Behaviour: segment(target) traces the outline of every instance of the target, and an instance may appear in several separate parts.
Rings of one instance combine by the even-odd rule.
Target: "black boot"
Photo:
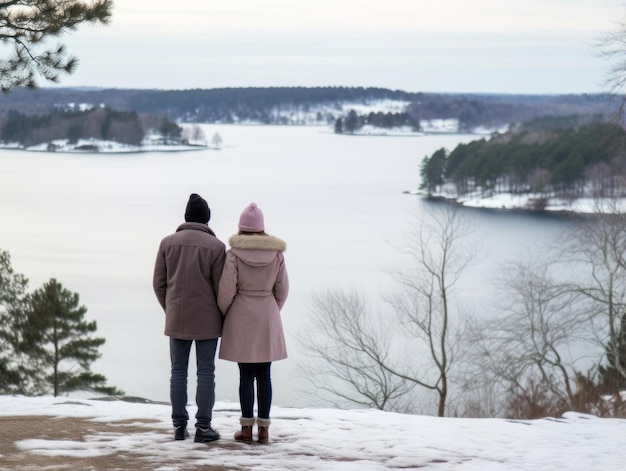
[[[203,443],[208,442],[215,441],[220,439],[220,434],[216,431],[209,425],[206,428],[202,427],[196,427],[196,433],[194,438],[194,442],[198,442]]]
[[[174,435],[174,439],[177,440],[184,440],[184,439],[189,437],[189,434],[187,430],[187,425],[185,424],[180,424],[182,425],[175,426]]]

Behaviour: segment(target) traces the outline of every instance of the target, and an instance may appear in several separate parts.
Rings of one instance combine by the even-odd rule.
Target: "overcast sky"
[[[608,62],[599,57],[594,45],[602,35],[614,30],[626,16],[626,0],[226,0],[222,1],[200,0],[115,0],[114,16],[109,26],[83,26],[64,41],[81,62],[74,76],[63,78],[61,85],[173,89],[268,86],[372,86],[418,92],[591,93],[602,92]]]

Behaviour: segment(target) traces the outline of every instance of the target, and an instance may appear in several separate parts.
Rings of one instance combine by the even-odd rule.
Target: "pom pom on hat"
[[[258,207],[256,203],[252,202],[247,206],[241,214],[238,226],[240,231],[247,232],[264,232],[264,218],[262,210]]]
[[[186,208],[185,215],[185,222],[196,222],[206,224],[210,219],[211,214],[210,209],[207,202],[198,194],[192,193],[189,198]]]

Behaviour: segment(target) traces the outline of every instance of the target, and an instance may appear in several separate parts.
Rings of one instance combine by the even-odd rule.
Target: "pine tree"
[[[352,134],[357,130],[358,126],[358,116],[355,110],[351,109],[348,114],[344,122],[344,130],[347,132]]]
[[[26,362],[24,356],[19,353],[18,347],[21,341],[20,331],[15,327],[20,321],[24,311],[23,306],[28,280],[23,275],[15,273],[12,267],[9,252],[0,250],[0,343],[1,347],[0,352],[0,393],[26,393],[25,383],[28,375],[25,369]]]
[[[447,159],[447,153],[445,149],[441,148],[433,154],[430,158],[426,156],[422,161],[420,168],[421,184],[419,189],[426,189],[430,195],[440,186],[444,184],[445,181],[444,176],[446,171]]]
[[[39,365],[38,375],[33,382],[38,388],[37,393],[53,393],[55,397],[60,394],[78,390],[91,390],[109,394],[124,394],[113,387],[106,386],[106,377],[91,372],[90,364],[101,356],[98,350],[101,345],[105,343],[105,339],[89,336],[97,330],[96,321],[87,322],[83,319],[88,309],[79,305],[79,294],[70,292],[53,278],[48,283],[28,296],[28,308],[24,317],[25,324],[19,326],[23,334],[22,350],[35,363]]]
[[[5,91],[15,87],[36,87],[37,81],[36,77],[40,76],[49,81],[56,82],[61,74],[70,74],[76,69],[77,59],[69,55],[63,45],[51,47],[45,45],[47,40],[65,33],[75,31],[81,23],[108,23],[112,14],[113,0],[11,0],[9,1],[0,1],[0,39],[5,45],[13,48],[12,54],[7,58],[0,59],[0,89]]]
[[[334,132],[337,134],[342,134],[343,132],[343,119],[338,117],[335,123]]]

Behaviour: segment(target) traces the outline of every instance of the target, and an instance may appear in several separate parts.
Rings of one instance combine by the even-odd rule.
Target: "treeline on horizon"
[[[548,198],[613,197],[626,197],[626,137],[622,126],[603,120],[591,120],[574,117],[554,117],[537,119],[503,134],[459,145],[450,152],[442,148],[422,160],[420,168],[421,184],[420,188],[430,194],[446,194],[450,196],[461,196],[474,192],[480,192],[482,196],[490,196],[496,193],[511,193],[516,194],[531,193],[539,195],[537,210]]]
[[[345,103],[366,105],[383,100],[406,101],[406,111],[413,122],[429,119],[458,119],[461,130],[470,130],[478,126],[498,126],[505,124],[525,122],[540,116],[557,116],[606,112],[606,98],[599,94],[563,95],[454,94],[413,92],[371,87],[250,87],[179,90],[58,88],[48,88],[32,90],[16,89],[0,96],[0,118],[12,110],[27,114],[46,114],[61,106],[84,103],[116,110],[150,114],[176,122],[221,123],[255,122],[261,124],[290,124],[284,114],[316,111],[318,124],[334,125],[337,119],[348,113],[343,111]]]

